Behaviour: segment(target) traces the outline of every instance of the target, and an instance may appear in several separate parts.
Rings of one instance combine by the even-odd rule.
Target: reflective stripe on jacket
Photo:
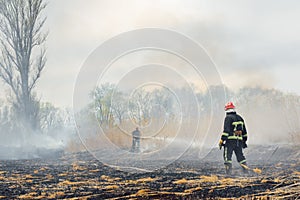
[[[247,141],[247,132],[245,123],[243,118],[235,112],[228,112],[230,113],[226,113],[226,116],[224,122],[224,126],[223,133],[221,137],[222,140],[224,141],[228,139],[229,140],[240,140]]]

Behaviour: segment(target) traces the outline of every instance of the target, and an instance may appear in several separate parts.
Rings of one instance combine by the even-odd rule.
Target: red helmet
[[[233,103],[234,102],[228,102],[225,106],[225,108],[224,106],[225,111],[229,109],[235,109],[235,107]]]

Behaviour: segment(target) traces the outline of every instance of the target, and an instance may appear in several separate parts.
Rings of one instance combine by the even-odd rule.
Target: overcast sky
[[[90,53],[103,42],[115,35],[138,28],[153,27],[172,29],[189,36],[204,46],[217,65],[225,84],[234,89],[247,85],[259,84],[265,87],[274,87],[286,91],[300,94],[299,76],[300,72],[300,1],[295,0],[277,1],[272,0],[264,1],[259,0],[239,1],[187,0],[183,1],[169,0],[126,0],[121,1],[107,0],[50,0],[46,10],[47,20],[45,27],[49,32],[47,43],[47,50],[48,62],[36,89],[42,100],[51,102],[58,106],[72,106],[73,89],[77,74]]]

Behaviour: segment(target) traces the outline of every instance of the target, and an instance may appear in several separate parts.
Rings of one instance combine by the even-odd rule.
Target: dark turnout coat
[[[246,147],[247,135],[247,131],[245,123],[243,118],[235,112],[229,112],[228,114],[227,112],[224,122],[224,129],[221,138],[225,142],[224,151],[224,157],[225,165],[230,165],[231,167],[232,160],[232,156],[233,152],[235,152],[237,159],[237,160],[240,164],[244,164],[246,163],[246,159],[244,155],[243,154],[242,147]]]
[[[230,113],[226,113],[226,117],[224,121],[224,126],[223,133],[221,138],[223,141],[232,140],[240,140],[246,142],[247,140],[247,131],[245,123],[243,118],[235,112],[228,112]],[[241,134],[235,134],[239,132],[239,133]],[[242,131],[240,132],[238,131]]]

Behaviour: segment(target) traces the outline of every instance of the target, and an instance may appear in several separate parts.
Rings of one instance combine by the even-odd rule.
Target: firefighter
[[[134,152],[140,152],[140,138],[141,134],[138,127],[136,127],[136,128],[132,133],[132,139],[133,137],[132,143],[132,147],[131,151]]]
[[[237,159],[237,160],[242,167],[244,173],[248,173],[246,159],[244,155],[243,154],[243,149],[248,147],[246,143],[247,139],[247,132],[244,120],[241,116],[236,113],[234,104],[232,102],[228,102],[225,106],[226,118],[225,116],[224,125],[224,129],[219,144],[220,150],[224,145],[224,161],[226,172],[226,174],[230,175],[232,171],[232,155],[234,151]]]

